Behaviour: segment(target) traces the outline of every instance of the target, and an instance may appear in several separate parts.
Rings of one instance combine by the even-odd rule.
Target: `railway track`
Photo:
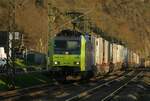
[[[129,74],[129,70],[128,72],[124,72],[118,73],[120,72],[110,75],[112,76],[107,76],[106,78],[104,77],[105,78],[100,78],[93,82],[91,81],[84,83],[78,82],[74,82],[77,84],[66,85],[63,87],[64,93],[60,94],[55,95],[57,94],[53,94],[57,92],[58,91],[48,92],[42,97],[37,98],[36,100],[39,101],[44,101],[42,100],[46,101],[50,101],[48,100],[55,101],[64,101],[69,98],[73,96],[74,95],[79,94],[79,93],[89,89],[93,89],[92,88],[99,85],[100,84],[102,84],[106,82],[114,79],[117,78],[121,77],[128,74],[129,75],[130,75],[134,72],[130,72]],[[35,99],[30,100],[32,101],[33,100],[35,101]]]
[[[142,73],[138,71],[136,72],[130,72],[125,75],[114,79],[99,85],[91,89],[89,89],[85,91],[81,92],[77,95],[71,97],[65,100],[68,101],[97,101],[101,100],[102,101],[106,101],[110,99],[111,98],[122,89],[130,82],[134,79],[139,75]]]
[[[100,100],[103,101],[109,101],[117,94],[131,82],[138,78],[140,75],[140,77],[143,76],[143,72],[138,73],[135,77],[134,77],[125,83],[117,89],[112,92],[102,99]]]
[[[51,84],[41,85],[27,88],[16,90],[4,92],[0,92],[0,100],[13,100],[23,98],[28,96],[32,96],[32,97],[36,96],[40,96],[39,95],[44,93],[51,92],[58,90],[64,91],[62,90],[66,89],[64,90],[68,89],[68,90],[72,88],[73,87],[75,87],[75,84],[81,85],[85,86],[82,84],[82,81],[76,81],[75,83],[73,82],[74,83],[64,84],[59,84],[55,82],[56,83]],[[109,76],[115,75],[117,76],[113,77],[115,78],[120,76],[122,76],[128,72],[119,72],[121,73],[115,72],[117,73],[113,73]],[[104,82],[103,79],[110,77],[108,76],[104,76],[106,77],[99,78],[98,77],[96,81],[99,83],[103,83]],[[109,80],[114,79],[112,78],[110,78]]]
[[[9,91],[5,92],[1,92],[0,95],[0,101],[6,101],[4,100],[8,101],[9,99],[9,101],[14,100],[20,98],[24,96],[26,96],[34,94],[43,93],[47,91],[47,90],[51,90],[49,89],[50,86],[54,88],[50,89],[52,90],[56,88],[57,85],[52,84],[48,85],[48,84],[43,85],[45,84],[41,85],[40,85],[27,88],[16,90]]]
[[[104,101],[108,101],[114,97],[117,94],[133,80],[137,77],[138,77],[143,74],[139,71],[128,71],[126,72],[120,72],[112,73],[111,75],[103,77],[98,77],[96,81],[91,81],[83,83],[82,81],[74,81],[70,83],[64,84],[59,84],[55,82],[53,84],[45,85],[41,85],[33,87],[22,89],[16,90],[0,93],[0,101],[20,101],[25,100],[36,101],[34,100],[46,101],[52,98],[54,99],[51,101],[100,101],[98,100]],[[70,94],[69,95],[63,96],[58,98],[59,94],[55,96],[54,93],[58,92],[62,92],[62,96],[64,91],[65,93],[66,91],[68,92],[69,90]]]

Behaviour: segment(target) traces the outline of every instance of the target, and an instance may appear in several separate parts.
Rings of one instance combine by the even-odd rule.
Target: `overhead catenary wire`
[[[77,17],[75,17],[75,18],[70,20],[58,27],[56,27],[56,28],[51,30],[50,33],[55,33],[60,29],[66,25],[78,19],[79,18],[83,17],[88,14],[94,10],[94,8],[91,8],[91,9],[87,11],[83,14]],[[50,9],[50,8],[49,7],[49,9]]]

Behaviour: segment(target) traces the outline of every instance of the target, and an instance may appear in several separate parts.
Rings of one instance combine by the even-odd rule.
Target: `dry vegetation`
[[[21,0],[18,0],[17,5],[19,5],[15,8],[17,8],[16,13],[16,23],[18,27],[18,30],[25,34],[26,37],[29,38],[27,43],[26,41],[26,43],[29,49],[31,49],[41,52],[46,52],[47,46],[48,46],[47,41],[47,37],[46,39],[48,32],[48,17],[47,2],[44,2],[43,6],[36,6],[35,1],[36,0],[22,0],[24,3],[21,2]]]
[[[35,2],[35,0],[16,0],[17,2],[16,21],[18,30],[22,31],[25,35],[29,37],[32,41],[28,43],[28,47],[40,51],[46,51],[45,47],[47,42],[46,38],[48,33],[48,23],[47,2],[49,1],[50,5],[51,16],[49,18],[51,35],[54,34],[63,28],[71,28],[71,24],[69,23],[65,23],[71,20],[65,14],[66,12],[71,11],[75,11],[83,13],[95,24],[105,32],[109,34],[110,36],[114,36],[126,42],[129,47],[134,50],[146,56],[150,55],[150,44],[149,46],[150,40],[150,12],[149,14],[150,8],[150,0],[48,0],[44,0],[44,7],[36,7]],[[8,28],[6,27],[8,19],[7,15],[7,8],[8,8],[6,0],[1,0],[0,3],[0,29],[2,30]],[[44,48],[42,49],[37,47],[41,46]],[[23,1],[24,3],[21,2]]]
[[[0,0],[0,30],[3,31],[7,29],[8,17],[8,2],[5,0]],[[5,21],[4,19],[5,17]]]
[[[146,56],[150,55],[150,44],[149,46],[150,40],[150,12],[149,14],[150,8],[150,1],[148,0],[50,0],[51,4],[56,7],[62,12],[67,12],[65,11],[73,10],[85,13],[95,24],[105,32],[107,32],[110,36],[114,36],[118,38],[119,39],[124,40],[130,48],[139,53],[141,53]]]
[[[48,2],[46,1],[40,6],[36,5],[36,0],[16,0],[15,5],[16,10],[15,11],[15,16],[16,30],[24,34],[25,40],[25,45],[28,49],[40,52],[44,52],[45,53],[47,49],[48,44],[47,40],[49,40],[46,38],[48,34],[48,10],[47,6]],[[13,0],[0,0],[0,30],[5,30],[5,31],[9,29],[9,26],[12,27],[13,14],[12,13],[12,4],[9,3],[9,1],[13,2],[14,4]],[[10,11],[11,13],[8,12]]]

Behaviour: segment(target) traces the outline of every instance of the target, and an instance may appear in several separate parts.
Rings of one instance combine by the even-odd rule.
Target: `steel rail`
[[[80,94],[77,95],[67,99],[64,101],[75,101],[80,99],[86,96],[92,92],[95,91],[100,88],[109,84],[117,80],[123,76],[124,76],[123,74],[122,76],[112,80],[99,85],[93,88],[80,93]],[[130,72],[127,74],[126,75],[130,74],[132,72],[133,73],[135,72],[132,71]]]
[[[112,92],[102,99],[100,100],[103,101],[108,101],[109,100],[113,97],[118,93],[126,86],[132,81],[138,77],[140,75],[144,73],[142,71],[139,73],[131,79],[118,88],[114,91]]]
[[[0,100],[6,100],[4,99],[9,100],[18,99],[25,96],[32,95],[36,96],[41,94],[44,93],[49,92],[49,89],[46,88],[52,88],[50,89],[56,88],[56,87],[61,89],[63,91],[64,89],[68,89],[73,88],[71,87],[75,85],[72,85],[72,83],[68,85],[66,85],[64,86],[58,83],[59,84],[55,85],[53,84],[58,82],[56,80],[54,83],[50,84],[44,84],[30,87],[21,89],[11,90],[13,91],[0,92]],[[100,77],[102,78],[98,78],[98,80],[102,80],[106,77]],[[119,75],[120,76],[121,76],[125,73],[127,72],[124,72]],[[81,83],[79,82],[77,81],[77,83]],[[114,74],[116,74],[115,72]],[[41,89],[42,88],[44,89]]]
[[[53,83],[51,84],[45,84],[34,86],[21,89],[4,92],[1,92],[0,95],[0,100],[11,100],[23,97],[24,96],[31,95],[32,94],[36,94],[40,92],[40,94],[46,92],[50,90],[52,90],[59,86],[59,85]]]

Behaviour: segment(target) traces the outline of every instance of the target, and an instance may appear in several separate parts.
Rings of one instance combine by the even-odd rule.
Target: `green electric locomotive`
[[[91,74],[92,70],[92,67],[94,63],[92,62],[93,57],[92,52],[92,44],[90,38],[90,36],[86,34],[83,34],[77,31],[68,30],[64,30],[59,33],[52,39],[51,40],[49,44],[49,56],[51,72],[52,71],[56,73],[60,72],[64,74],[62,75],[82,74]]]

